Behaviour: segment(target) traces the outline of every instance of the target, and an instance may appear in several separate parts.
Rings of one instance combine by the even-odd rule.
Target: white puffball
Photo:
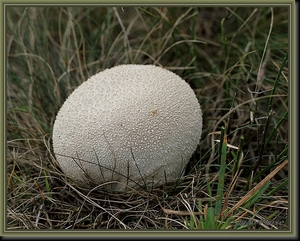
[[[181,177],[190,158],[198,145],[202,130],[202,115],[199,103],[191,87],[177,75],[165,69],[151,65],[121,65],[103,71],[91,77],[74,90],[65,102],[58,113],[53,128],[53,147],[57,160],[65,174],[81,182],[87,182],[87,176],[97,184],[107,183],[113,181],[108,188],[124,191],[127,186],[136,188],[140,186],[150,188],[155,185],[161,184]]]

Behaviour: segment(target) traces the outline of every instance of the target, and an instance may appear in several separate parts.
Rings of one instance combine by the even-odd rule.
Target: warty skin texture
[[[142,187],[150,189],[155,186],[181,177],[187,163],[198,145],[201,136],[202,126],[202,115],[199,103],[191,87],[177,75],[165,69],[151,65],[121,65],[103,71],[91,77],[77,88],[67,99],[57,114],[53,129],[53,147],[56,158],[65,174],[85,184],[88,176],[97,184],[112,182],[105,188],[122,191],[131,187],[135,188]]]

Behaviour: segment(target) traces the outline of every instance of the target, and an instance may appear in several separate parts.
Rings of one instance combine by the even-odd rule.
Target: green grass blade
[[[281,183],[281,184],[272,189],[272,190],[265,195],[266,196],[271,196],[273,195],[284,188],[286,188],[288,184],[288,180],[287,178],[282,182]]]
[[[227,137],[225,132],[225,128],[223,127],[221,131],[221,136],[219,150],[219,155],[220,167],[218,185],[217,190],[217,194],[215,210],[216,215],[220,214],[220,213],[222,209],[222,204],[224,188],[225,176],[226,165],[227,145]]]
[[[207,216],[206,216],[204,224],[203,223],[204,229],[215,229],[215,211],[213,207],[209,207],[207,211]]]
[[[266,189],[269,187],[271,182],[269,180],[264,186],[245,202],[243,205],[244,208],[248,208],[253,204],[260,198],[261,198]]]

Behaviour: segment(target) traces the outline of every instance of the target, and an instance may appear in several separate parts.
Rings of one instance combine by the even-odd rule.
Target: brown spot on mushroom
[[[151,113],[152,115],[156,115],[157,114],[157,110],[152,110]]]

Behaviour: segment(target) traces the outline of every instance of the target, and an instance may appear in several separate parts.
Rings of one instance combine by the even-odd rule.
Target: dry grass
[[[289,229],[288,216],[288,169],[285,165],[288,154],[288,97],[289,65],[285,58],[288,48],[288,8],[278,8],[192,8],[138,7],[134,8],[74,7],[8,7],[6,16],[7,26],[8,79],[7,88],[7,230],[32,229],[205,229]],[[204,127],[201,141],[197,150],[191,159],[183,179],[160,187],[154,187],[152,191],[134,190],[127,193],[107,193],[102,185],[88,188],[79,187],[61,172],[51,147],[51,133],[55,116],[66,97],[80,84],[90,76],[106,68],[125,63],[153,64],[165,67],[184,78],[196,92],[203,110]],[[260,187],[257,192],[248,192],[256,187]],[[221,193],[217,187],[223,187]]]

